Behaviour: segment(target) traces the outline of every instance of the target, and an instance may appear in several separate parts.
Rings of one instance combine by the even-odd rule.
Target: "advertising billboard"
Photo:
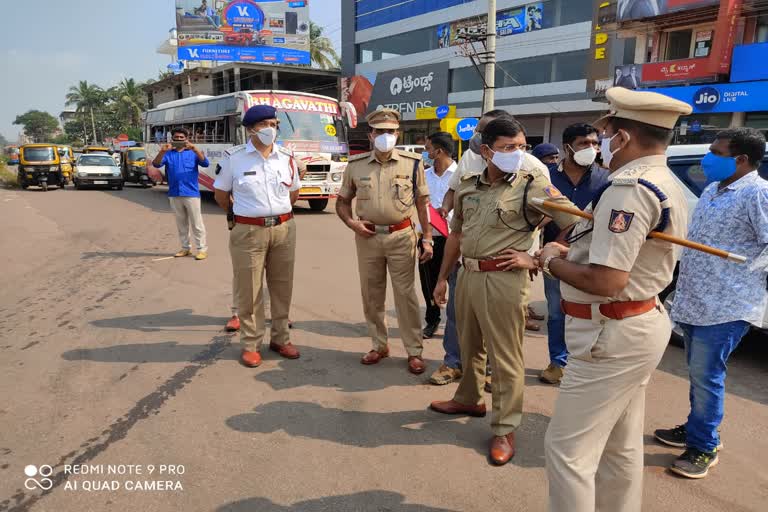
[[[496,32],[497,36],[501,37],[535,31],[548,27],[547,23],[546,2],[535,2],[516,8],[497,12]],[[439,48],[459,45],[485,35],[487,30],[487,14],[453,22],[449,24],[438,25],[437,30],[438,44]]]
[[[723,113],[761,111],[768,110],[768,81],[751,82],[724,84],[714,84],[694,86],[662,88],[652,89],[652,91],[663,94],[690,104],[693,108],[693,113]]]
[[[310,65],[309,40],[310,23],[309,18],[309,0],[176,0],[176,17],[178,37],[178,59],[186,60],[238,61],[283,64]]]
[[[760,64],[768,61],[768,42],[755,44],[735,46],[733,53],[733,59],[730,78],[732,82],[738,82],[754,80],[768,80],[768,67]]]
[[[616,15],[619,22],[653,17],[687,10],[697,8],[718,5],[721,0],[618,0]]]
[[[664,83],[689,82],[693,80],[713,80],[717,77],[710,72],[707,66],[708,58],[697,58],[656,63],[632,64],[616,66],[613,85],[631,89],[636,89],[642,86]]]

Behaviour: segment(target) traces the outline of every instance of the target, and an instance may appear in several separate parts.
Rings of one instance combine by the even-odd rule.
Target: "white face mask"
[[[397,137],[393,134],[386,133],[378,136],[374,139],[374,145],[375,149],[382,153],[387,153],[393,150],[397,141]]]
[[[275,141],[277,136],[277,130],[272,127],[267,127],[257,130],[249,130],[249,135],[255,135],[263,145],[268,146],[272,145]]]
[[[501,172],[509,174],[517,172],[521,169],[525,152],[519,149],[511,152],[506,152],[495,151],[491,161]]]
[[[585,167],[591,166],[594,162],[598,153],[597,149],[593,146],[577,151],[573,152],[573,158],[576,163],[580,166]],[[571,148],[572,152],[573,150],[572,146]]]
[[[603,163],[606,168],[610,169],[610,164],[615,154],[618,150],[614,152],[610,149],[611,141],[618,135],[618,131],[614,136],[609,138],[605,137],[601,140],[601,152]]]

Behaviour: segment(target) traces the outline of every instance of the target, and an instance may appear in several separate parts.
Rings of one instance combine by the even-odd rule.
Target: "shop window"
[[[594,2],[591,0],[561,0],[561,12],[560,25],[565,25],[583,22],[592,20],[594,7]]]
[[[686,59],[691,57],[691,45],[693,36],[693,32],[692,28],[687,30],[684,30],[669,32],[667,36],[667,51],[666,60],[671,60]]]
[[[483,90],[483,81],[477,71],[473,66],[469,66],[469,67],[457,68],[450,71],[450,92],[462,92],[479,90]]]
[[[588,51],[578,51],[556,55],[555,82],[565,81],[585,79],[587,66]]]
[[[498,64],[496,75],[497,87],[513,87],[523,85],[528,85],[542,83],[548,83],[552,81],[552,67],[554,60],[554,55],[546,56],[502,62]]]
[[[768,42],[768,16],[762,16],[757,19],[756,36],[756,43]]]

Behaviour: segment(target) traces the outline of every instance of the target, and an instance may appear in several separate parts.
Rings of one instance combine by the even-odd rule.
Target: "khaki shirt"
[[[572,243],[567,260],[582,264],[595,264],[629,272],[628,285],[615,297],[610,298],[591,295],[561,281],[561,292],[565,300],[582,303],[597,303],[645,300],[655,297],[671,282],[680,247],[665,241],[646,238],[659,223],[663,207],[656,195],[644,185],[638,184],[637,180],[641,178],[655,185],[667,196],[670,209],[670,221],[664,233],[684,238],[687,232],[687,201],[666,165],[666,158],[663,154],[636,159],[613,173],[609,179],[614,182],[604,193],[593,213],[594,221],[583,220],[573,229],[572,237],[589,230],[594,230]],[[586,211],[592,211],[591,204]]]
[[[342,186],[338,195],[349,200],[356,198],[356,214],[360,219],[369,221],[377,225],[392,225],[414,216],[416,198],[429,195],[421,155],[406,151],[394,150],[389,161],[380,164],[373,152],[357,155],[350,160],[345,171]],[[413,177],[414,167],[416,167],[416,191],[413,190]]]
[[[535,233],[531,231],[524,217],[524,211],[531,223],[537,225],[547,216],[552,217],[561,229],[574,224],[580,219],[570,214],[557,211],[540,209],[531,204],[532,198],[540,198],[576,207],[555,188],[537,168],[523,168],[510,183],[505,180],[489,184],[486,170],[476,178],[463,180],[456,195],[454,215],[451,225],[451,231],[462,233],[461,244],[461,252],[463,256],[475,259],[486,259],[493,258],[505,249],[513,249],[526,253],[533,244]],[[527,205],[524,200],[525,188],[529,180],[532,180],[527,193]]]

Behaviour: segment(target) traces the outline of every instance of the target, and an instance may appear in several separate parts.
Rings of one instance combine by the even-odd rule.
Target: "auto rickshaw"
[[[20,147],[18,173],[18,182],[23,190],[31,186],[39,186],[46,192],[50,184],[56,186],[60,189],[64,189],[65,180],[62,173],[60,159],[57,146],[53,144],[41,143],[37,144],[27,144]]]
[[[75,161],[73,149],[69,146],[57,146],[59,156],[61,164],[61,170],[66,183],[73,183],[76,170],[75,165]]]
[[[154,181],[149,177],[146,162],[146,153],[144,147],[131,147],[126,149],[122,152],[121,159],[121,169],[124,181],[139,184],[146,188],[155,185]]]

